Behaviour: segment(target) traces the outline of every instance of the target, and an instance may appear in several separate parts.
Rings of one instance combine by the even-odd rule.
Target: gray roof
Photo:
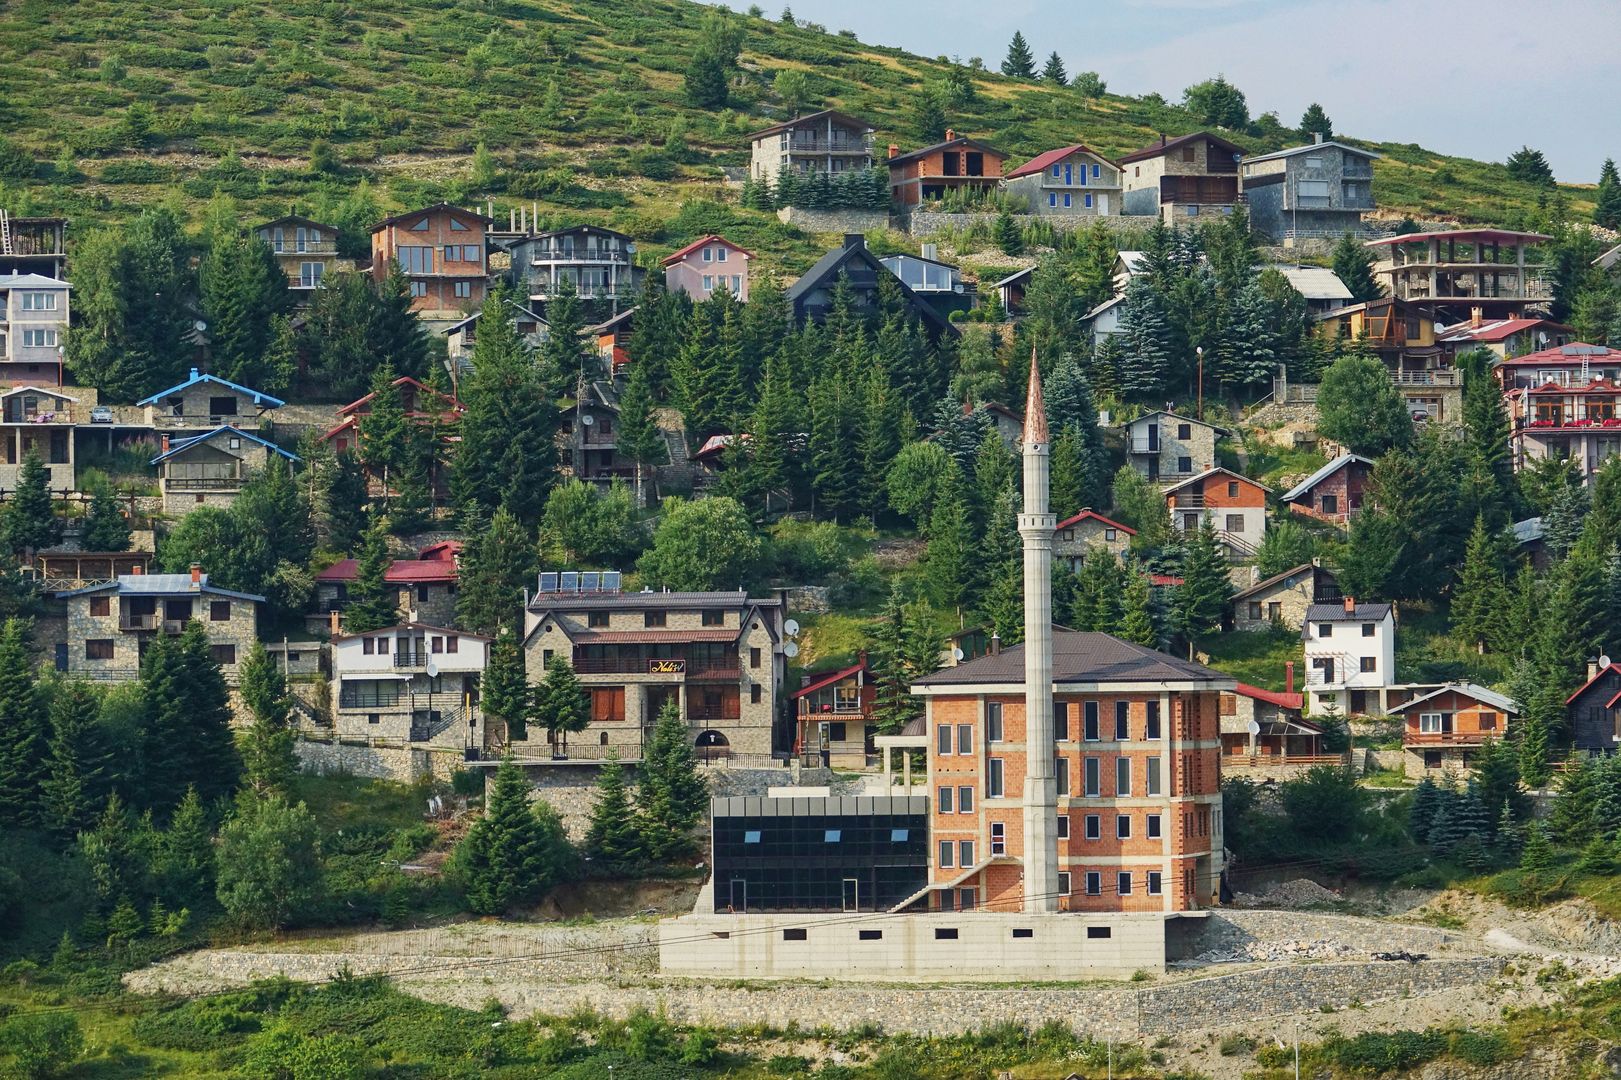
[[[674,592],[544,593],[531,596],[529,607],[530,611],[605,609],[673,609],[738,608],[752,605],[775,606],[776,598],[750,599],[746,591],[723,592]]]
[[[218,595],[256,602],[264,602],[264,596],[228,590],[209,585],[207,573],[202,574],[199,586],[194,589],[190,573],[178,574],[143,574],[121,575],[114,581],[56,593],[58,597],[68,597],[115,590],[118,595],[183,596],[199,592],[210,595]]]
[[[1520,707],[1517,701],[1473,682],[1457,682],[1447,684],[1425,694],[1393,707],[1388,710],[1391,714],[1403,713],[1411,708],[1447,692],[1456,692],[1510,713],[1519,714]]]
[[[1311,143],[1266,154],[1246,157],[1242,159],[1242,164],[1286,158],[1330,147],[1337,147],[1349,153],[1373,159],[1383,158],[1381,154],[1352,146],[1333,140],[1326,140],[1320,143]]]
[[[1537,516],[1513,523],[1510,527],[1510,531],[1518,544],[1525,544],[1543,539],[1545,531],[1542,516]]]
[[[1308,300],[1353,300],[1353,294],[1335,272],[1330,268],[1285,264],[1273,264],[1265,268],[1275,270],[1282,275],[1295,290]]]
[[[1392,612],[1392,605],[1388,603],[1356,603],[1353,611],[1347,612],[1343,603],[1314,603],[1308,607],[1305,618],[1309,622],[1355,622],[1380,621]]]
[[[1231,677],[1197,663],[1177,658],[1103,633],[1054,630],[1052,666],[1054,683],[1079,683],[1189,681],[1232,683]],[[1023,683],[1024,679],[1024,646],[1020,644],[917,679],[916,686],[945,687],[960,685]]]
[[[1299,499],[1319,483],[1335,472],[1354,461],[1370,466],[1374,464],[1372,460],[1355,454],[1344,454],[1321,467],[1282,496],[1280,501],[1287,503]]]
[[[1233,594],[1232,600],[1237,601],[1264,591],[1277,584],[1288,580],[1300,574],[1316,571],[1327,572],[1313,563],[1308,562],[1267,578]]]
[[[38,274],[29,273],[19,274],[0,274],[0,287],[18,288],[16,287],[29,288],[72,289],[70,282]]]

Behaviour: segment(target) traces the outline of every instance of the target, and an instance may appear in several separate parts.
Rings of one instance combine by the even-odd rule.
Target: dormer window
[[[410,226],[410,231],[428,231],[429,227],[429,222],[427,218],[423,218]]]
[[[450,229],[453,231],[468,231],[468,226],[462,223],[458,220],[452,217],[450,220]]]

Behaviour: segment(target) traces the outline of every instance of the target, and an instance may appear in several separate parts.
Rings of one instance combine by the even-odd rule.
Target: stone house
[[[222,426],[203,434],[179,439],[163,433],[161,451],[150,463],[158,468],[164,513],[181,516],[200,506],[229,507],[250,477],[276,456],[295,464],[301,459],[266,439],[232,426]]]
[[[1362,215],[1376,207],[1371,189],[1373,161],[1382,155],[1335,141],[1323,141],[1319,134],[1315,143],[1242,159],[1240,163],[1241,188],[1254,231],[1270,241],[1290,248],[1303,239],[1336,240],[1347,232],[1357,235],[1363,232]]]
[[[75,425],[87,419],[89,406],[94,404],[94,389],[87,389],[88,401],[54,390],[32,385],[19,385],[0,393],[0,489],[16,491],[24,459],[30,451],[38,455],[45,467],[48,487],[60,490],[77,490]]]
[[[960,192],[972,197],[994,193],[1000,185],[1005,154],[990,144],[974,139],[960,136],[948,128],[943,141],[902,155],[891,145],[887,163],[893,200],[903,208],[917,207],[929,201],[943,199],[948,192]]]
[[[371,273],[379,283],[387,277],[392,263],[398,265],[406,276],[413,309],[426,321],[454,321],[483,305],[487,284],[486,232],[494,222],[486,216],[442,202],[431,206],[388,217],[371,229]]]
[[[1348,452],[1327,463],[1280,497],[1280,502],[1288,506],[1292,512],[1345,527],[1361,511],[1369,484],[1374,463],[1369,459]]]
[[[1229,549],[1230,557],[1237,559],[1254,558],[1267,526],[1266,505],[1269,489],[1253,480],[1218,466],[1165,488],[1164,493],[1174,529],[1186,533],[1197,532],[1205,521],[1210,521],[1218,539]]]
[[[613,750],[625,761],[638,761],[662,706],[671,701],[680,709],[697,753],[704,758],[729,759],[740,764],[769,765],[775,751],[790,749],[786,714],[779,716],[786,664],[783,597],[751,598],[744,592],[620,592],[618,573],[547,573],[543,573],[525,611],[524,644],[530,680],[538,682],[554,656],[569,660],[592,699],[589,730],[570,738],[570,756],[596,760]]]
[[[839,669],[804,673],[800,687],[788,695],[795,711],[795,756],[810,765],[820,764],[825,753],[827,764],[834,768],[865,769],[870,756],[876,753],[877,722],[874,713],[876,687],[864,651],[856,663]]]
[[[1233,628],[1240,631],[1257,631],[1279,626],[1298,631],[1303,624],[1307,610],[1314,604],[1333,603],[1341,597],[1334,573],[1314,563],[1306,563],[1260,581],[1235,593],[1232,598]]]
[[[784,168],[803,173],[837,173],[873,167],[873,127],[864,120],[832,110],[822,110],[773,125],[750,134],[750,173],[755,179],[773,182]]]
[[[192,368],[186,380],[137,402],[137,406],[143,408],[146,424],[160,429],[202,432],[228,425],[235,426],[261,424],[272,421],[274,412],[286,404],[282,399]]]
[[[424,549],[416,558],[396,559],[385,573],[385,582],[397,590],[395,610],[404,623],[455,627],[460,544],[453,542]],[[315,575],[317,612],[309,618],[313,623],[327,625],[350,604],[350,591],[358,577],[358,560],[349,558],[337,562]]]
[[[1302,716],[1303,696],[1293,691],[1292,663],[1288,675],[1289,689],[1280,693],[1241,683],[1220,698],[1223,773],[1261,769],[1305,768],[1324,763],[1343,763],[1344,755],[1327,755],[1322,747],[1323,728]]]
[[[1078,572],[1082,561],[1091,548],[1100,547],[1119,558],[1124,555],[1136,530],[1098,514],[1088,507],[1078,513],[1056,524],[1054,543],[1054,558],[1056,563],[1066,565],[1073,571]]]
[[[1216,458],[1216,443],[1223,430],[1206,422],[1166,411],[1154,411],[1139,417],[1126,425],[1128,459],[1134,468],[1151,481],[1180,479],[1213,468]]]
[[[260,240],[270,246],[278,264],[288,277],[289,287],[301,303],[307,302],[329,273],[354,269],[354,260],[338,258],[338,228],[297,215],[286,215],[257,226],[255,231]]]
[[[685,293],[696,302],[707,300],[716,291],[724,289],[740,302],[746,302],[749,294],[749,263],[754,257],[753,253],[721,236],[712,234],[701,238],[675,251],[661,262],[665,272],[665,283],[667,291]]]
[[[1448,684],[1389,708],[1389,714],[1403,720],[1403,747],[1408,776],[1420,776],[1446,770],[1465,772],[1473,768],[1473,757],[1486,742],[1508,738],[1509,726],[1521,716],[1521,708],[1513,699],[1472,682],[1457,682]]]
[[[1113,161],[1083,144],[1074,144],[1045,152],[1004,174],[1003,190],[1010,195],[1026,200],[1031,214],[1063,216],[1111,216],[1121,213],[1121,168]]]
[[[259,611],[265,597],[213,587],[199,567],[193,564],[188,574],[124,574],[111,581],[55,594],[66,606],[65,637],[54,643],[55,670],[70,677],[104,681],[133,681],[139,677],[140,661],[154,636],[179,634],[195,619],[207,633],[213,658],[221,667],[228,682],[235,682],[239,666],[257,639]]]
[[[1124,156],[1119,161],[1124,191],[1122,213],[1133,215],[1161,215],[1168,225],[1187,224],[1187,219],[1210,214],[1228,214],[1238,202],[1238,162],[1244,152],[1235,144],[1203,131],[1170,139],[1161,136],[1156,142]]]
[[[361,634],[333,636],[330,647],[333,727],[337,737],[401,744],[416,743],[484,749],[492,736],[483,730],[478,686],[488,659],[489,638],[441,626],[411,622]]]
[[[0,273],[0,377],[9,382],[49,383],[59,386],[63,383],[63,351],[69,326],[71,285],[66,281],[36,273]]]

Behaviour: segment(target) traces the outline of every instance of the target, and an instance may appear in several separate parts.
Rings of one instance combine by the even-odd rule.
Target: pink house
[[[738,301],[747,301],[749,294],[749,262],[753,257],[752,253],[718,235],[708,235],[680,249],[663,260],[666,276],[666,288],[672,292],[685,292],[695,301],[707,300],[713,292],[726,288]]]

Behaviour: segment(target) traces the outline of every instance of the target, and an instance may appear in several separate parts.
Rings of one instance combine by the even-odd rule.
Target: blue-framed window
[[[1052,167],[1051,174],[1053,178],[1058,178],[1061,174],[1061,165],[1056,164]]]
[[[1093,197],[1090,193],[1086,193],[1084,205],[1087,209],[1093,207]]]
[[[1049,202],[1049,207],[1055,207],[1057,204],[1057,198],[1056,193],[1052,193],[1050,192],[1048,196]],[[1068,197],[1066,196],[1066,202]]]
[[[1063,206],[1066,208],[1070,208],[1072,204],[1072,196],[1068,193],[1063,194]]]
[[[1100,166],[1097,164],[1093,164],[1091,168],[1091,174],[1094,179],[1100,178]]]

